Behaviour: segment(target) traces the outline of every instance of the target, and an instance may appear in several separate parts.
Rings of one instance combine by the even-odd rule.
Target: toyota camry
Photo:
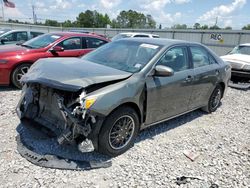
[[[225,93],[231,74],[231,67],[206,47],[198,43],[165,39],[131,38],[118,40],[103,46],[81,58],[52,58],[42,59],[30,67],[29,72],[22,77],[21,81],[24,85],[22,95],[17,108],[17,113],[22,123],[28,122],[33,125],[53,134],[59,144],[73,144],[77,143],[82,152],[94,150],[110,156],[117,156],[128,150],[133,144],[140,130],[153,125],[201,108],[209,113],[213,112],[220,106],[221,100]]]

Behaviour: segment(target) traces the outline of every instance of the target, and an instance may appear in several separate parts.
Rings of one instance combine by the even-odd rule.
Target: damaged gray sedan
[[[80,59],[74,58],[64,58],[42,59],[35,63],[22,79],[24,85],[21,99],[16,110],[21,122],[27,122],[40,127],[43,132],[45,128],[48,133],[53,133],[59,144],[77,144],[82,152],[87,152],[95,150],[110,156],[116,156],[122,154],[132,146],[140,130],[145,128],[200,108],[210,113],[215,111],[218,107],[227,87],[230,76],[230,66],[224,62],[211,51],[201,44],[175,40],[159,39],[134,38],[119,40],[103,46]]]

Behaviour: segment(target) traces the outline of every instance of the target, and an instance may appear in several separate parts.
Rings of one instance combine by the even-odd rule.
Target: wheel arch
[[[15,69],[20,66],[24,64],[30,64],[30,65],[34,63],[33,61],[22,61],[17,63],[12,67],[12,68],[9,79],[10,83],[13,84],[12,81],[12,76]]]
[[[142,113],[139,107],[136,103],[132,102],[126,102],[124,103],[123,103],[118,106],[111,111],[108,115],[108,116],[115,111],[119,109],[124,107],[128,107],[133,109],[135,110],[137,114],[139,119],[139,122],[141,125],[142,121]]]
[[[223,90],[222,93],[222,97],[224,97],[224,93],[225,89],[226,86],[224,82],[220,82],[217,84],[221,86]]]

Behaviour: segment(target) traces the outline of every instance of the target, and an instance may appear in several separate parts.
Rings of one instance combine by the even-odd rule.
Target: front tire
[[[222,86],[218,85],[217,85],[210,97],[208,103],[208,105],[202,108],[202,110],[207,112],[210,113],[211,113],[217,110],[217,109],[220,105],[223,94],[223,90]]]
[[[117,156],[127,151],[134,143],[135,139],[138,134],[139,130],[139,119],[137,114],[135,110],[129,107],[122,107],[115,111],[110,114],[105,120],[99,135],[99,152],[110,156],[113,157]]]
[[[20,80],[23,75],[27,73],[31,65],[32,64],[20,64],[22,65],[17,66],[12,73],[11,77],[11,81],[14,86],[20,89],[21,89],[23,85],[21,84]]]

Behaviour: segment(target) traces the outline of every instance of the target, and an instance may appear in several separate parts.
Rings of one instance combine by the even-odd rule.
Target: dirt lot
[[[0,187],[193,187],[209,188],[213,182],[221,187],[250,187],[250,90],[244,91],[229,89],[225,97],[222,102],[222,106],[213,114],[207,114],[200,111],[196,111],[145,130],[141,133],[134,147],[124,154],[113,159],[112,158],[113,166],[105,169],[98,169],[87,171],[77,171],[49,169],[36,166],[32,164],[20,156],[16,149],[16,128],[19,122],[15,112],[15,107],[20,95],[20,91],[9,88],[1,87],[0,93]],[[190,150],[194,152],[199,153],[199,157],[193,162],[183,154],[183,150]],[[176,183],[176,178],[181,176],[195,177],[200,179],[188,179],[185,185],[178,186]]]

